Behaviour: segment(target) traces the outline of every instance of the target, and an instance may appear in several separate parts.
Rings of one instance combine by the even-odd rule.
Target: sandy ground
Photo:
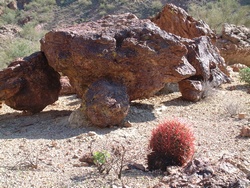
[[[250,125],[250,96],[247,92],[250,86],[238,81],[238,75],[234,74],[232,83],[223,85],[219,88],[213,91],[209,97],[197,103],[183,101],[179,92],[175,92],[167,94],[162,93],[148,99],[135,101],[132,102],[129,114],[125,121],[130,121],[131,127],[114,127],[102,129],[90,126],[84,123],[81,127],[74,127],[72,121],[77,121],[77,110],[80,106],[81,101],[74,95],[60,97],[56,103],[47,107],[43,112],[30,116],[14,110],[5,105],[0,110],[0,187],[98,187],[153,187],[160,182],[169,182],[167,173],[143,171],[137,168],[130,168],[135,164],[147,167],[146,158],[148,150],[148,145],[152,129],[165,120],[176,118],[183,120],[190,124],[194,132],[196,148],[194,158],[209,161],[216,166],[222,158],[227,158],[232,167],[227,169],[224,174],[217,174],[217,178],[228,175],[237,179],[239,175],[246,180],[250,172],[250,139],[239,137],[241,127]],[[115,148],[120,148],[121,152],[125,150],[124,165],[121,179],[118,179],[117,163],[113,164],[113,168],[108,175],[99,173],[97,167],[81,161],[81,157],[92,151],[108,151],[112,156]],[[200,184],[198,185],[187,180],[187,187],[205,187]],[[238,113],[246,113],[243,119],[238,119]],[[250,187],[249,181],[245,181],[241,186]],[[236,115],[231,116],[234,111],[238,111]],[[209,187],[220,187],[215,184]],[[168,187],[167,183],[163,186]]]

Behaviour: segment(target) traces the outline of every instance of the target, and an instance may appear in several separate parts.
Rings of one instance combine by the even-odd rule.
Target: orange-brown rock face
[[[204,36],[208,36],[213,40],[217,39],[214,33],[206,23],[202,21],[199,21],[188,15],[186,11],[183,9],[172,4],[166,4],[166,5],[160,13],[154,18],[152,18],[152,22],[153,22],[163,30],[174,34],[184,38],[192,39],[196,37]]]
[[[216,44],[225,60],[227,64],[234,64],[239,63],[243,64],[247,66],[250,66],[250,29],[245,27],[246,26],[237,26],[230,24],[224,24],[222,34],[217,40]]]
[[[60,82],[61,86],[60,95],[71,95],[76,93],[75,89],[74,89],[70,83],[70,82],[67,76],[61,76],[60,78]]]
[[[188,51],[186,57],[189,63],[194,67],[196,71],[195,75],[192,76],[186,80],[179,83],[179,88],[182,94],[182,97],[188,100],[195,101],[200,100],[202,93],[204,89],[202,84],[202,82],[207,83],[212,87],[216,87],[226,82],[230,82],[229,76],[224,59],[220,55],[220,53],[217,47],[212,44],[215,43],[216,37],[213,32],[205,22],[196,20],[187,14],[185,10],[172,4],[167,4],[163,9],[156,17],[151,19],[158,26],[165,31],[172,33],[181,37],[180,40],[186,47]]]
[[[27,111],[32,113],[36,113],[42,111],[47,105],[51,104],[57,100],[61,86],[59,81],[60,75],[56,72],[49,66],[45,57],[43,53],[37,52],[28,57],[12,62],[8,67],[0,72],[0,100],[5,100],[5,104],[17,110],[22,110]]]
[[[95,22],[90,22],[76,26],[48,32],[41,41],[41,49],[45,54],[50,65],[56,70],[69,77],[71,83],[76,90],[79,96],[84,96],[89,86],[93,83],[101,79],[110,80],[125,86],[127,89],[129,100],[148,97],[163,88],[165,83],[170,82],[177,82],[195,74],[195,70],[186,59],[187,48],[180,42],[179,38],[162,30],[149,20],[140,20],[132,14],[117,15],[109,16]]]

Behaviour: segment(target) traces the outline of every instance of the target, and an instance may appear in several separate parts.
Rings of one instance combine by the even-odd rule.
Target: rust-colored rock
[[[22,110],[34,113],[40,112],[42,110],[48,105],[51,104],[57,100],[61,86],[59,80],[60,76],[54,69],[49,66],[45,57],[43,53],[38,52],[22,59],[17,60],[13,62],[5,69],[0,72],[0,100],[5,100],[5,104],[17,110]]]
[[[240,136],[243,137],[250,137],[250,126],[243,126],[240,131]]]
[[[206,23],[201,20],[197,20],[192,17],[183,9],[172,4],[166,4],[165,6],[159,14],[155,17],[151,19],[152,21],[162,29],[168,32],[175,34],[184,38],[192,39],[196,37],[204,36],[208,36],[213,40],[217,39],[215,34]]]
[[[184,45],[185,44],[188,50],[186,57],[188,61],[196,70],[196,74],[187,80],[179,84],[180,90],[182,91],[183,97],[187,99],[187,100],[196,101],[200,99],[202,94],[203,87],[201,83],[208,83],[213,87],[219,86],[223,83],[230,81],[229,76],[224,59],[220,55],[219,50],[212,44],[215,43],[216,36],[214,33],[205,22],[196,20],[187,14],[185,10],[172,4],[167,4],[159,14],[151,20],[156,24],[162,29],[166,31],[180,36],[180,39]],[[184,83],[189,83],[186,87]],[[189,93],[183,93],[184,91]]]
[[[72,86],[70,83],[69,78],[66,76],[61,76],[60,78],[60,82],[61,86],[60,95],[68,95],[75,94],[76,92],[76,91]]]
[[[195,102],[201,100],[203,91],[202,82],[197,80],[193,80],[185,79],[178,83],[179,84],[179,88],[183,98],[187,100]]]
[[[245,27],[246,26],[237,26],[230,24],[224,24],[222,32],[222,34],[217,40],[216,45],[219,49],[226,62],[226,63],[230,65],[239,63],[243,64],[247,66],[250,66],[250,29]]]
[[[191,65],[195,68],[196,72],[196,73],[191,79],[199,80],[204,82],[208,82],[214,87],[216,87],[224,83],[230,82],[229,74],[224,60],[220,55],[218,49],[211,43],[209,38],[207,36],[203,36],[201,37],[195,38],[192,40],[181,39],[186,46],[188,50],[187,56],[186,56]]]
[[[220,55],[217,48],[211,44],[210,40],[206,35],[201,37],[195,38],[193,40],[185,39],[181,39],[186,46],[188,50],[187,56],[186,56],[188,60],[196,70],[196,74],[188,79],[179,82],[179,88],[183,98],[190,101],[199,101],[202,97],[206,97],[207,90],[207,86],[212,87],[210,88],[217,87],[224,83],[230,82],[229,74],[225,64],[224,59]]]
[[[93,124],[100,127],[105,127],[110,126],[119,125],[127,115],[129,108],[129,98],[127,94],[126,87],[116,83],[107,81],[108,80],[101,80],[92,84],[89,88],[86,94],[86,114],[88,118],[91,122]]]
[[[84,23],[80,25],[58,30],[50,31],[41,41],[41,49],[45,54],[50,65],[56,70],[69,77],[71,83],[76,90],[79,96],[85,96],[86,91],[91,84],[103,78],[114,81],[123,85],[127,88],[128,95],[130,100],[149,97],[164,87],[165,83],[170,82],[177,82],[195,74],[195,70],[185,58],[187,51],[186,47],[181,43],[179,38],[162,30],[149,20],[139,20],[134,14],[125,14],[121,15],[116,15],[108,16],[95,22]]]

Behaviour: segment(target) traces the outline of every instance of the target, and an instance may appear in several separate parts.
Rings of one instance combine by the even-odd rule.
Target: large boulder
[[[41,49],[45,54],[50,65],[56,70],[69,77],[71,83],[76,90],[79,96],[85,98],[85,94],[89,86],[93,83],[103,78],[118,83],[125,86],[130,100],[149,97],[164,87],[165,83],[170,82],[177,82],[196,74],[195,70],[186,59],[187,48],[180,42],[179,38],[162,30],[149,20],[140,20],[134,14],[126,14],[108,16],[95,22],[84,23],[80,25],[58,30],[50,31],[41,41]]]
[[[33,113],[41,112],[46,106],[55,102],[58,98],[61,87],[59,80],[60,76],[53,68],[49,66],[45,56],[42,52],[38,52],[22,59],[17,60],[11,63],[7,68],[0,71],[0,101],[5,99],[5,104],[17,110],[21,110]]]
[[[223,58],[220,55],[217,48],[213,45],[211,43],[209,38],[205,36],[201,37],[195,38],[193,40],[181,39],[186,46],[188,50],[187,56],[186,56],[188,60],[196,70],[196,74],[193,76],[183,80],[178,83],[180,92],[181,92],[183,98],[187,100],[195,102],[207,96],[207,92],[213,88],[219,86],[224,83],[230,82],[230,77]]]
[[[209,82],[211,86],[216,87],[224,83],[230,82],[229,74],[224,60],[220,55],[218,48],[212,44],[210,39],[206,36],[201,36],[203,37],[194,38],[193,40],[183,39],[182,40],[183,44],[185,44],[188,50],[186,57],[190,63],[195,69],[197,73],[193,76],[189,78],[193,79],[198,80],[205,82]]]
[[[45,54],[50,65],[59,72],[61,72],[69,78],[72,85],[76,90],[77,94],[83,98],[82,108],[84,108],[87,117],[93,124],[101,127],[105,127],[120,124],[127,114],[129,106],[128,102],[135,99],[146,98],[151,96],[164,87],[165,83],[172,82],[178,82],[195,74],[196,72],[192,65],[188,62],[185,56],[187,52],[186,46],[182,44],[179,38],[162,30],[149,20],[140,20],[135,15],[127,13],[127,14],[108,16],[95,22],[89,22],[80,25],[58,30],[50,31],[41,41],[41,49]]]
[[[188,15],[186,11],[181,8],[176,6],[172,4],[167,4],[159,14],[155,17],[151,19],[154,23],[167,32],[173,33],[180,36],[180,40],[186,47],[188,51],[186,57],[189,63],[194,67],[196,71],[195,75],[192,76],[179,83],[179,88],[182,94],[182,98],[192,101],[197,101],[201,99],[206,86],[209,85],[212,87],[217,87],[223,83],[230,82],[229,74],[226,68],[225,60],[220,56],[220,53],[217,47],[213,45],[215,43],[216,37],[215,33],[211,30],[207,24],[201,20],[199,21]]]
[[[172,4],[166,4],[165,6],[160,13],[153,18],[151,20],[163,30],[174,34],[184,38],[192,39],[196,37],[204,36],[208,36],[209,37],[215,42],[216,36],[215,34],[205,22],[201,20],[197,20],[188,14],[185,10]]]
[[[236,26],[232,24],[224,24],[223,27],[222,34],[217,40],[216,46],[218,47],[227,64],[231,65],[233,64],[240,63],[245,65],[250,66],[250,29],[245,27],[246,26]]]

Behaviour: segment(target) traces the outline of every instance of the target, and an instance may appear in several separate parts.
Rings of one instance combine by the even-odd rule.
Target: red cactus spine
[[[167,166],[176,166],[174,165],[182,166],[186,164],[192,157],[194,153],[194,137],[192,132],[188,125],[183,122],[176,120],[172,120],[170,121],[166,121],[158,126],[157,128],[153,130],[149,146],[152,151],[148,156],[148,166],[149,170],[153,170],[160,169],[165,171]]]

